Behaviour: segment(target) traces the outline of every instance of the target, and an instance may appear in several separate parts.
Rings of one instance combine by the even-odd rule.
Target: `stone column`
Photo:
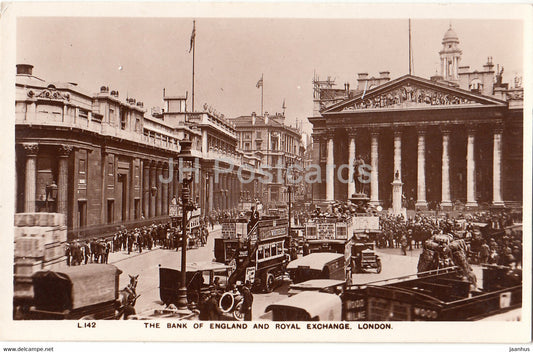
[[[466,206],[471,208],[472,207],[477,207],[477,203],[475,195],[475,150],[474,146],[475,142],[475,130],[472,126],[468,128],[467,147],[467,182],[467,201]]]
[[[213,206],[214,188],[214,177],[212,174],[208,174],[209,189],[208,196],[208,205],[207,214],[208,214],[213,210]]]
[[[151,218],[156,216],[156,198],[155,194],[152,193],[152,188],[153,190],[156,186],[156,165],[154,161],[153,160],[150,164],[150,196],[149,194],[150,202],[150,213],[149,217]]]
[[[23,147],[26,153],[25,183],[25,197],[24,212],[35,212],[36,188],[36,164],[37,156],[39,149],[39,145],[36,143],[24,143]]]
[[[426,129],[418,129],[418,143],[417,166],[417,201],[415,205],[416,209],[427,210],[426,192],[425,169],[425,139]]]
[[[402,172],[401,165],[401,142],[402,132],[399,130],[395,130],[394,133],[394,161],[393,180],[397,179],[401,181],[402,177],[401,176]]]
[[[327,150],[326,173],[326,200],[330,201],[334,200],[334,154],[333,136],[330,132],[327,137]]]
[[[168,183],[168,204],[170,205],[172,200],[175,193],[174,186],[175,186],[174,167],[176,166],[172,165],[172,168],[170,168],[171,164],[169,164],[168,176],[171,178],[170,183]]]
[[[504,203],[502,199],[501,188],[501,150],[502,136],[503,130],[501,126],[497,126],[494,130],[493,141],[493,206],[499,207],[503,207]]]
[[[356,141],[355,143],[356,136],[356,132],[354,129],[349,131],[348,137],[349,139],[349,154],[348,158],[349,164],[349,178],[350,182],[348,184],[348,199],[354,194],[356,193],[356,189],[355,185],[357,181],[354,178],[354,163],[356,156]]]
[[[150,216],[150,196],[151,198],[150,191],[150,165],[148,160],[143,160],[143,181],[142,194],[143,210],[143,214],[146,219]]]
[[[372,130],[371,133],[371,165],[372,171],[371,169],[370,200],[370,204],[375,205],[379,205],[379,184],[378,161],[378,150],[379,134],[379,130]]]
[[[442,190],[441,203],[440,205],[442,209],[451,209],[452,205],[450,197],[449,169],[449,144],[450,130],[447,128],[442,128],[442,175]]]
[[[156,180],[155,184],[157,188],[155,204],[156,210],[155,215],[157,216],[161,216],[162,214],[162,198],[163,200],[162,181],[161,183],[160,178],[162,175],[162,165],[161,163],[157,163],[156,172]]]
[[[65,219],[67,218],[68,206],[68,158],[73,149],[71,145],[66,145],[64,144],[59,146],[58,150],[59,154],[58,169],[58,182],[57,205],[57,212],[65,215]]]
[[[160,182],[161,186],[162,196],[162,215],[168,215],[168,203],[169,205],[168,199],[169,195],[168,191],[169,187],[168,188],[169,184],[165,182]],[[167,165],[163,165],[163,178],[164,180],[168,180],[169,174],[169,170]]]

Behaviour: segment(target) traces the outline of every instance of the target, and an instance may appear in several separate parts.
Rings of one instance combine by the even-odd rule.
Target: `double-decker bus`
[[[246,219],[235,219],[222,223],[222,238],[215,239],[215,261],[232,266],[233,270],[228,281],[231,285],[239,281],[243,283],[248,281],[252,284],[255,291],[272,292],[275,286],[275,282],[280,279],[285,272],[288,261],[288,254],[286,254],[286,245],[290,243],[288,232],[288,219],[270,219],[260,220],[251,227]]]

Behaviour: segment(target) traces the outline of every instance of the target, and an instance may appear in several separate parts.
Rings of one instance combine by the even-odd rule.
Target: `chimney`
[[[253,111],[251,115],[252,117],[252,125],[255,125],[256,119],[256,113],[254,112]]]
[[[269,114],[270,113],[266,112],[264,114],[264,120],[265,124],[268,124],[269,118]]]
[[[368,80],[368,73],[358,73],[357,83],[358,81],[357,89],[358,91],[362,91],[365,89],[365,85]]]
[[[380,76],[380,78],[385,78],[390,79],[390,71],[381,71],[383,72],[379,72]]]
[[[32,70],[34,66],[29,64],[18,64],[17,66],[16,64],[17,71],[17,75],[21,75],[23,74],[28,75],[32,75]]]

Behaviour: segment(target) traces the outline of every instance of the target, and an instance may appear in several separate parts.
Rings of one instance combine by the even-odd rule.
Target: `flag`
[[[195,21],[193,21],[193,28],[190,40],[190,48],[189,53],[190,53],[194,45],[195,41]]]
[[[283,100],[282,109],[286,109],[285,100],[286,99]]]
[[[263,78],[262,76],[258,82],[257,81],[256,87],[259,88],[263,86]]]

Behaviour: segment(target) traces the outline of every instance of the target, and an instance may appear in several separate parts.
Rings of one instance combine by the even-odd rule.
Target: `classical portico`
[[[447,209],[459,202],[467,208],[476,209],[481,201],[498,207],[504,204],[502,194],[502,145],[505,138],[505,125],[509,108],[506,102],[414,76],[406,75],[336,104],[322,111],[320,116],[308,118],[313,125],[313,134],[321,167],[325,167],[324,180],[314,188],[314,199],[337,200],[347,199],[354,193],[355,184],[338,179],[337,169],[345,164],[352,173],[355,157],[360,154],[372,171],[364,181],[370,185],[365,189],[373,205],[392,206],[392,182],[397,178],[403,185],[403,200],[409,207],[424,210],[437,207]]]

